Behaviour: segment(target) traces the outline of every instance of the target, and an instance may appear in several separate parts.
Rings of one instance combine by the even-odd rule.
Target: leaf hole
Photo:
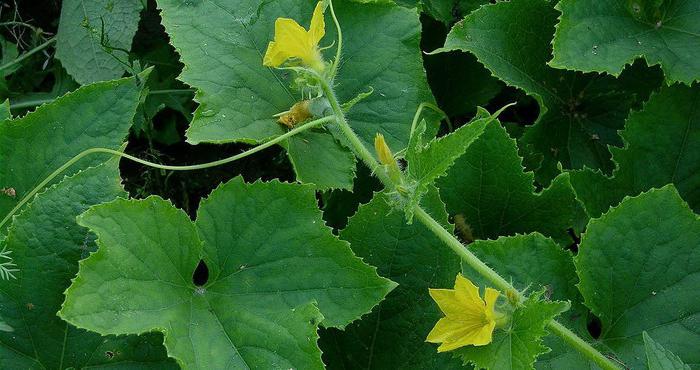
[[[206,284],[208,280],[209,276],[209,272],[208,268],[206,264],[203,260],[200,260],[193,274],[192,279],[193,283],[197,286],[200,287]]]
[[[591,313],[588,314],[587,329],[588,331],[591,336],[595,339],[599,339],[602,332],[602,323],[600,319],[596,316]]]
[[[581,241],[580,237],[573,228],[569,228],[567,231],[568,234],[571,239],[571,243],[569,245],[566,249],[570,250],[574,255],[577,255],[579,247],[580,241]]]

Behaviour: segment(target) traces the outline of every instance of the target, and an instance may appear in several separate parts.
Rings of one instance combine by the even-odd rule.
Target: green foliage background
[[[344,49],[335,88],[341,104],[371,90],[346,113],[362,144],[371,148],[376,133],[383,134],[405,173],[408,207],[396,207],[397,194],[383,186],[329,126],[310,129],[271,148],[226,165],[195,171],[167,171],[102,154],[84,157],[47,184],[0,227],[0,261],[15,276],[0,282],[0,369],[291,369],[459,369],[589,369],[597,366],[545,327],[554,318],[621,367],[636,369],[700,369],[700,52],[700,0],[335,0],[335,10],[343,30]],[[277,17],[289,17],[308,27],[315,0],[39,0],[0,3],[0,219],[13,210],[43,179],[80,152],[97,146],[120,151],[153,163],[183,165],[204,163],[234,155],[288,131],[272,117],[301,99],[292,71],[265,68],[261,63]],[[526,296],[505,329],[495,331],[493,343],[439,354],[424,338],[442,314],[428,294],[428,288],[450,288],[458,271],[483,287],[490,283],[445,246],[431,229],[413,218],[417,205]],[[326,36],[321,43],[326,61],[335,56],[337,33],[326,10]],[[447,117],[429,111],[412,121],[421,102],[439,107]]]

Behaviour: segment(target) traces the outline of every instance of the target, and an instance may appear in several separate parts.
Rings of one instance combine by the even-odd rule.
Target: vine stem
[[[220,160],[194,165],[185,165],[181,166],[171,165],[166,165],[150,162],[116,150],[105,148],[91,148],[83,151],[73,157],[49,175],[26,195],[19,202],[3,219],[0,223],[0,230],[6,224],[8,220],[32,198],[37,193],[55,178],[81,159],[89,155],[97,153],[103,153],[121,157],[151,167],[164,170],[179,171],[184,171],[199,170],[213,167],[229,163],[243,158],[270,147],[295,135],[312,128],[335,120],[335,116],[327,116],[309,122],[299,126],[277,137],[255,147],[243,152]]]
[[[522,295],[511,284],[472,253],[450,232],[441,225],[420,206],[416,206],[414,212],[415,218],[423,224],[435,234],[463,261],[485,278],[496,287],[505,292],[514,293],[518,299],[522,299]],[[349,125],[333,89],[332,89],[327,80],[319,76],[320,85],[333,111],[339,129],[346,137],[354,152],[387,187],[392,188],[396,186],[386,172],[381,169],[379,163],[359,138]],[[546,324],[549,331],[562,339],[592,361],[605,370],[618,370],[619,367],[581,338],[555,320],[551,320]]]
[[[56,37],[54,36],[42,44],[38,46],[23,54],[17,58],[1,66],[0,67],[0,71],[3,71],[21,62],[29,57],[34,54],[44,49],[52,44],[56,41]]]

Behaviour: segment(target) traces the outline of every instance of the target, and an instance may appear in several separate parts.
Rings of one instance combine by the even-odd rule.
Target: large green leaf
[[[127,51],[131,49],[132,40],[137,30],[140,12],[144,8],[141,0],[63,0],[60,21],[57,37],[56,55],[66,69],[77,82],[84,84],[105,80],[109,80],[121,77],[125,71],[125,63],[129,61],[129,56],[124,51],[118,50],[108,52],[104,47],[119,48]]]
[[[90,205],[108,201],[125,194],[121,188],[117,161],[113,160],[105,164],[82,171],[41,193],[15,220],[8,234],[6,242],[19,269],[16,280],[3,281],[0,285],[0,303],[2,319],[12,330],[0,330],[0,367],[4,369],[40,369],[92,368],[133,369],[136,365],[140,368],[176,368],[174,362],[168,360],[162,345],[162,336],[158,334],[149,334],[139,337],[104,337],[69,325],[56,316],[63,300],[62,292],[67,288],[78,270],[78,261],[95,247],[88,231],[75,223],[75,217],[87,209]]]
[[[321,338],[324,359],[330,368],[367,369],[399,368],[404,369],[458,369],[461,365],[447,354],[437,354],[434,346],[425,342],[425,338],[434,324],[442,315],[428,294],[428,288],[451,286],[459,269],[459,259],[428,229],[420,223],[406,224],[403,213],[392,210],[385,200],[382,193],[378,193],[371,202],[360,207],[356,215],[351,218],[347,228],[341,232],[341,237],[350,242],[354,251],[367,262],[377,267],[380,274],[400,284],[371,314],[345,328],[343,332],[335,330],[323,332]],[[447,226],[447,215],[435,189],[425,196],[423,204],[440,223]]]
[[[286,145],[286,149],[298,180],[304,183],[312,183],[321,189],[352,189],[355,172],[355,156],[338,142],[329,137],[326,132],[316,130],[307,132],[300,136],[296,136],[289,139]]]
[[[81,224],[87,226],[98,235],[98,251],[82,262],[78,276],[66,292],[66,301],[59,315],[68,321],[103,334],[141,333],[154,330],[165,331],[165,342],[169,355],[188,368],[212,369],[235,368],[322,368],[320,352],[316,344],[316,328],[322,320],[325,326],[342,327],[372,309],[396,284],[377,276],[374,270],[352,254],[348,244],[337,239],[323,223],[311,187],[276,182],[245,184],[238,177],[218,188],[201,204],[196,224],[169,203],[155,196],[138,201],[120,200],[92,208],[78,219]],[[193,274],[201,258],[208,268],[208,280],[204,284],[194,285]]]
[[[308,28],[315,0],[298,1],[224,0],[200,1],[159,0],[158,5],[162,10],[163,22],[186,67],[179,78],[197,89],[196,100],[200,103],[187,134],[188,140],[193,143],[206,142],[218,143],[236,141],[257,142],[282,134],[286,130],[271,116],[286,110],[302,97],[291,87],[293,76],[290,72],[270,69],[262,66],[262,55],[273,36],[275,19],[279,17],[293,18]],[[419,48],[420,26],[417,12],[391,4],[360,4],[345,0],[334,3],[345,37],[343,45],[344,57],[336,83],[340,100],[346,101],[373,87],[374,93],[354,106],[348,116],[351,125],[367,144],[371,144],[376,133],[383,133],[392,148],[398,150],[406,146],[411,119],[419,103],[432,100],[426,81]],[[334,187],[347,187],[347,177],[354,169],[354,163],[343,156],[333,158],[319,154],[323,147],[334,145],[332,136],[326,134],[308,141],[321,143],[321,139],[326,141],[315,150],[290,153],[293,162],[314,163],[315,172],[300,174],[304,180],[310,182],[328,182],[328,175],[325,171],[328,161],[340,162],[345,168],[345,175],[335,179]],[[332,45],[336,33],[327,14],[327,35],[322,41],[323,45]],[[333,57],[335,48],[324,51],[327,58]],[[296,159],[296,153],[309,158]],[[304,140],[306,135],[302,134],[298,140]]]
[[[585,303],[602,321],[602,331],[599,341],[610,349],[630,368],[643,368],[645,355],[642,332],[647,331],[658,343],[678,356],[686,363],[696,367],[700,360],[700,324],[700,295],[696,294],[700,281],[700,220],[682,200],[672,184],[660,189],[653,189],[634,198],[628,198],[600,218],[591,220],[581,242],[575,264],[580,280],[579,287]]]
[[[625,148],[610,148],[617,166],[612,178],[589,169],[571,172],[571,181],[577,194],[577,198],[581,200],[591,217],[598,217],[610,207],[616,205],[627,195],[636,195],[653,187],[660,187],[669,183],[673,183],[683,198],[695,211],[700,211],[700,84],[696,84],[692,87],[678,85],[662,88],[660,92],[653,95],[641,111],[631,113],[627,120],[626,129],[620,133],[626,143]]]
[[[465,364],[474,364],[477,368],[494,369],[510,369],[514,370],[527,369],[532,369],[537,356],[547,352],[548,348],[542,344],[542,339],[546,334],[545,325],[556,316],[567,309],[569,305],[565,302],[553,302],[541,300],[542,292],[532,294],[532,295],[515,310],[508,327],[494,331],[492,342],[484,346],[468,346],[455,350],[454,354],[463,360]]]
[[[558,173],[557,162],[561,162],[566,168],[581,168],[585,166],[611,171],[612,165],[607,145],[622,145],[616,131],[621,128],[630,109],[645,99],[661,77],[639,66],[630,69],[629,73],[619,79],[610,77],[559,70],[549,67],[546,62],[551,58],[551,40],[554,33],[557,13],[547,0],[514,0],[484,6],[468,15],[464,20],[456,24],[448,36],[443,51],[460,50],[471,52],[497,77],[507,84],[522,89],[540,102],[540,116],[533,126],[526,128],[522,141],[529,148],[544,159],[537,174],[540,182],[546,184]]]
[[[700,10],[700,1],[690,0],[647,1],[643,0],[563,0],[556,5],[561,14],[553,42],[554,48],[554,57],[549,64],[555,67],[586,71],[606,72],[618,76],[625,65],[630,64],[638,57],[643,57],[649,65],[660,64],[666,75],[666,80],[670,82],[683,82],[689,84],[700,79],[700,24],[697,15]]]
[[[499,124],[491,124],[486,127],[483,134],[475,141],[447,172],[447,176],[437,179],[437,186],[451,216],[462,215],[474,238],[485,239],[494,239],[500,236],[537,231],[554,238],[562,244],[571,243],[566,231],[572,226],[575,207],[574,194],[566,174],[558,176],[549,187],[538,193],[534,193],[533,181],[534,177],[533,173],[524,171],[515,141],[509,137],[505,130]]]
[[[132,78],[98,83],[83,87],[58,99],[50,104],[43,105],[24,117],[0,123],[0,188],[13,188],[17,196],[13,198],[0,193],[0,216],[3,216],[14,207],[16,203],[48,175],[83,150],[93,147],[103,147],[118,149],[127,134],[138,103],[141,88]],[[103,161],[105,157],[93,155],[82,160],[65,173],[69,174],[80,168]]]

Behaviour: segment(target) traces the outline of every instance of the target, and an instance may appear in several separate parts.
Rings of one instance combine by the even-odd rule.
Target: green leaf
[[[131,49],[132,40],[137,30],[140,12],[143,8],[142,2],[138,0],[64,0],[62,4],[59,28],[57,34],[56,55],[66,69],[77,82],[84,84],[100,81],[113,79],[121,77],[125,71],[124,63],[128,62],[129,56],[122,50],[106,50],[105,46],[112,48],[119,48],[127,51]]]
[[[214,369],[234,367],[267,368],[322,368],[316,332],[320,320],[326,326],[342,327],[367,312],[396,285],[378,276],[374,270],[352,254],[348,244],[337,239],[324,224],[315,205],[314,190],[310,187],[274,182],[245,184],[238,178],[219,187],[200,206],[196,224],[168,202],[156,197],[139,200],[120,200],[92,208],[79,218],[79,223],[88,227],[98,235],[99,250],[82,262],[78,276],[66,292],[66,301],[59,315],[67,321],[103,334],[139,333],[155,330],[164,331],[169,355],[186,368]],[[201,287],[193,283],[193,274],[201,258],[208,268],[208,280]]]
[[[412,221],[413,211],[429,188],[437,178],[444,176],[446,172],[454,163],[456,159],[465,153],[469,147],[484,131],[488,124],[497,119],[484,110],[479,110],[475,119],[468,124],[461,127],[448,135],[436,138],[423,145],[423,135],[427,125],[423,120],[412,138],[406,151],[408,181],[415,184],[411,198],[406,208],[407,221]]]
[[[587,309],[582,304],[583,300],[575,285],[578,281],[571,254],[552,240],[538,233],[501,237],[496,240],[478,240],[469,245],[469,249],[478,257],[521,291],[528,290],[538,291],[544,288],[546,299],[571,302],[571,309],[560,315],[560,322],[586,340],[593,341],[586,328]],[[550,369],[579,368],[590,366],[586,358],[556,336],[549,335],[544,338],[544,345],[553,350],[540,356],[536,364],[538,369],[546,368]],[[489,283],[481,278],[467,265],[463,263],[463,274],[479,282],[483,286]]]
[[[533,364],[538,356],[550,350],[542,344],[542,339],[546,334],[545,325],[560,313],[567,310],[569,306],[566,302],[552,302],[541,300],[542,291],[531,295],[522,305],[515,310],[508,327],[494,330],[492,342],[484,346],[471,346],[463,347],[454,351],[454,355],[462,359],[465,365],[470,363],[479,368],[492,369],[533,369]]]
[[[651,89],[661,80],[661,76],[637,66],[619,79],[610,77],[559,70],[549,67],[546,62],[551,58],[551,41],[557,14],[547,0],[515,0],[483,6],[455,25],[447,38],[443,51],[461,50],[471,52],[497,77],[507,84],[521,89],[538,101],[540,106],[540,116],[534,125],[527,128],[522,138],[523,148],[532,148],[530,156],[543,156],[544,160],[538,172],[538,181],[545,185],[559,172],[557,165],[560,161],[565,168],[600,168],[608,172],[613,169],[607,145],[622,145],[616,131],[620,129],[631,107],[635,107],[648,96]],[[647,81],[649,85],[639,84],[637,80]]]
[[[208,142],[219,143],[235,141],[259,142],[284,133],[285,129],[273,119],[274,114],[288,110],[302,96],[290,87],[294,76],[291,72],[266,68],[261,64],[268,42],[273,39],[275,19],[279,17],[291,18],[308,28],[315,1],[293,1],[227,0],[201,1],[159,0],[158,5],[162,10],[163,22],[186,67],[179,78],[197,89],[196,100],[200,103],[186,136],[191,143]],[[372,87],[375,93],[355,105],[348,115],[351,126],[370,147],[377,132],[384,134],[390,146],[396,150],[404,148],[408,141],[408,129],[415,111],[421,102],[433,100],[426,82],[419,46],[420,24],[416,12],[393,4],[362,4],[338,0],[334,5],[344,33],[343,51],[344,57],[336,82],[340,102],[349,100]],[[327,166],[326,157],[314,155],[305,159],[292,158],[292,162],[305,162],[322,169]],[[326,14],[326,35],[321,45],[332,45],[336,34],[330,16]],[[354,170],[349,161],[345,161],[345,176],[338,179],[334,187],[343,187]],[[333,58],[335,47],[323,52],[327,59]],[[304,140],[306,135],[301,134],[298,139]],[[318,182],[329,180],[322,177]],[[309,177],[301,172],[300,177]],[[322,151],[318,148],[313,153]]]
[[[420,223],[406,224],[403,214],[395,211],[387,204],[382,193],[378,193],[368,204],[362,205],[349,222],[348,227],[341,232],[340,237],[350,242],[355,253],[369,263],[377,267],[380,274],[400,283],[371,314],[345,328],[344,332],[333,330],[322,332],[321,341],[325,361],[330,368],[367,369],[401,368],[406,369],[460,369],[460,363],[446,354],[438,354],[434,346],[425,342],[425,338],[434,324],[442,315],[428,294],[428,288],[451,286],[459,269],[459,259],[428,229]],[[447,226],[447,215],[434,187],[424,198],[424,207],[442,224]]]
[[[590,169],[571,172],[571,180],[578,197],[591,217],[598,217],[610,207],[616,205],[627,195],[636,195],[653,187],[660,187],[672,182],[683,198],[696,212],[700,211],[700,114],[700,84],[696,84],[692,87],[677,85],[663,88],[652,96],[641,111],[633,112],[628,117],[625,130],[620,133],[626,143],[625,148],[610,148],[617,166],[612,178]]]
[[[11,120],[12,116],[10,110],[10,104],[9,99],[5,99],[5,101],[1,104],[0,105],[0,121]]]
[[[520,291],[527,289],[538,291],[544,289],[546,299],[577,302],[581,299],[575,284],[579,281],[575,271],[571,253],[563,249],[552,240],[538,233],[531,234],[502,237],[495,240],[478,240],[469,245],[469,249],[483,261],[507,280],[512,282],[513,286]],[[463,263],[463,274],[484,285],[489,285],[486,281],[482,279],[467,265]]]
[[[694,293],[700,284],[700,220],[681,199],[672,184],[659,189],[653,189],[634,198],[626,198],[622,203],[599,218],[591,220],[581,242],[575,263],[580,279],[579,288],[587,305],[602,321],[602,332],[598,340],[612,351],[630,368],[643,368],[645,353],[641,332],[646,331],[663,346],[677,355],[686,363],[697,364],[700,360],[700,328],[697,324],[697,318],[700,313],[700,295]]]
[[[476,239],[494,239],[500,236],[537,231],[552,237],[560,243],[568,245],[571,241],[566,231],[572,226],[576,201],[567,174],[559,175],[550,186],[539,193],[534,193],[533,181],[534,177],[533,173],[524,171],[515,142],[499,124],[487,125],[483,133],[467,150],[448,171],[447,176],[437,180],[437,185],[451,215],[455,216],[460,215]]]
[[[0,188],[13,188],[17,194],[13,198],[0,193],[0,215],[4,216],[30,191],[47,176],[74,156],[86,149],[94,147],[105,147],[117,150],[128,133],[139,99],[141,88],[133,78],[96,83],[67,94],[51,103],[43,105],[28,115],[0,124]],[[68,175],[81,168],[104,161],[104,156],[91,155],[80,161],[64,174]]]
[[[687,84],[700,80],[700,23],[697,18],[697,14],[700,10],[700,2],[694,0],[688,1],[673,0],[656,2],[640,0],[619,1],[615,0],[563,0],[556,5],[561,14],[553,42],[554,48],[554,57],[550,63],[554,67],[571,69],[588,72],[593,71],[619,75],[625,65],[630,64],[638,57],[643,57],[649,65],[659,64],[664,71],[667,82],[683,82]]]
[[[643,337],[647,361],[647,366],[649,370],[690,370],[690,367],[684,363],[674,354],[666,349],[650,337],[646,331],[643,331]]]
[[[154,333],[142,336],[106,337],[74,327],[55,316],[63,300],[62,292],[67,288],[78,269],[78,260],[94,249],[94,242],[87,231],[75,224],[75,217],[91,205],[108,201],[125,194],[120,185],[118,161],[113,160],[105,164],[84,170],[39,194],[31,204],[18,216],[9,231],[6,242],[19,269],[16,280],[3,281],[0,285],[0,305],[2,309],[2,320],[11,327],[12,331],[0,330],[0,367],[4,369],[30,369],[102,368],[133,369],[137,362],[141,368],[175,369],[175,364],[167,359],[162,343],[162,336]]]
[[[209,268],[213,276],[237,274],[237,279],[258,283],[253,287],[236,287],[236,291],[252,296],[261,291],[269,291],[283,297],[287,304],[297,306],[314,299],[325,318],[322,324],[327,327],[343,327],[371,310],[397,284],[377,276],[374,268],[365,264],[353,254],[348,243],[338,240],[324,224],[316,204],[316,196],[313,187],[275,183],[258,183],[247,185],[239,178],[220,188],[201,204],[196,223],[204,243],[204,254],[215,264]],[[297,281],[290,280],[287,274],[290,265],[294,266]],[[230,246],[239,246],[232,258],[225,258]]]
[[[322,131],[308,131],[303,135],[298,135],[289,139],[286,148],[291,162],[297,175],[297,180],[302,182],[315,184],[320,189],[352,189],[356,157],[331,136]]]

